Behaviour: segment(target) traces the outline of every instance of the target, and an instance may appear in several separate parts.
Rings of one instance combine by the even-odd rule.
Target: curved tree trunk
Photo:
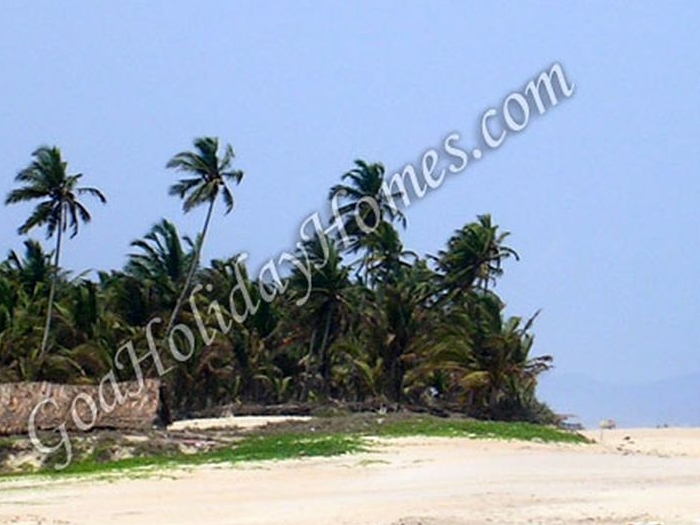
[[[53,306],[58,276],[61,250],[63,227],[64,227],[63,212],[63,208],[62,206],[59,216],[59,224],[57,233],[56,250],[54,266],[52,270],[52,276],[47,309],[47,313],[44,332],[40,352],[38,358],[41,359],[44,355],[47,349],[53,311]]]
[[[166,341],[169,334],[174,325],[187,297],[193,279],[199,265],[202,248],[208,231],[216,199],[212,199],[209,206],[204,225],[202,229],[201,236],[197,244],[194,257],[181,293],[177,301],[165,331],[164,337]]]

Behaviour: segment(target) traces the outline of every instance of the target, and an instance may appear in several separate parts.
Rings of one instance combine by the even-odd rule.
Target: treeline
[[[162,377],[171,410],[183,414],[234,402],[266,404],[318,401],[409,403],[458,410],[479,418],[553,421],[553,413],[536,399],[537,376],[551,367],[551,356],[532,357],[532,318],[505,317],[503,300],[493,291],[496,281],[502,277],[504,260],[518,257],[488,214],[458,229],[436,256],[421,256],[404,249],[398,229],[406,219],[386,189],[384,167],[359,161],[330,192],[329,199],[339,203],[340,226],[298,244],[295,257],[300,263],[276,280],[253,279],[238,255],[201,265],[200,256],[217,203],[223,204],[226,214],[235,207],[231,185],[241,182],[244,173],[232,168],[235,153],[229,145],[220,149],[217,138],[201,138],[194,141],[194,150],[176,154],[166,166],[182,174],[169,193],[182,199],[185,213],[202,206],[204,225],[197,238],[182,237],[174,223],[163,219],[132,244],[127,263],[121,270],[99,271],[97,281],[70,274],[59,266],[66,233],[74,236],[91,217],[83,196],[107,202],[100,189],[80,186],[81,175],[70,175],[58,149],[43,147],[34,152],[31,164],[16,176],[17,187],[8,194],[6,204],[37,200],[37,206],[18,232],[23,235],[41,227],[55,244],[49,249],[31,238],[25,241],[23,254],[12,251],[0,265],[0,382],[44,380],[65,383],[95,383],[112,370],[119,380],[133,380],[135,371],[124,356],[114,359],[128,341],[143,356],[153,341],[162,348],[163,367],[173,369]],[[182,323],[198,335],[187,359],[175,360],[167,345],[182,344],[182,330],[172,330]],[[159,375],[153,359],[141,363],[145,375]]]

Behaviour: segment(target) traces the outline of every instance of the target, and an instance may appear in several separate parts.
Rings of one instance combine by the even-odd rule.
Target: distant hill
[[[620,427],[653,427],[661,425],[678,426],[700,426],[700,373],[686,375],[666,380],[640,384],[627,385],[607,383],[585,376],[552,372],[547,376],[542,378],[539,389],[539,397],[550,405],[558,414],[575,414],[587,428],[597,428],[600,420],[610,418],[614,419]]]

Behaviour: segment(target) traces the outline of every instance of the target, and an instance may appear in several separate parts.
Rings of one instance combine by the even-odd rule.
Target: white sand
[[[249,430],[271,424],[289,421],[308,421],[312,418],[304,416],[234,416],[230,417],[206,419],[187,420],[175,422],[167,428],[172,431],[191,430],[230,429],[236,428],[244,430]]]
[[[652,523],[700,525],[700,430],[606,430],[603,444],[588,446],[530,444],[444,439],[413,438],[378,442],[375,452],[335,458],[263,463],[236,467],[203,467],[188,471],[169,472],[158,478],[103,480],[24,480],[0,483],[0,523],[27,524],[264,524],[305,524],[438,525],[535,523],[548,524],[600,523],[605,524]]]

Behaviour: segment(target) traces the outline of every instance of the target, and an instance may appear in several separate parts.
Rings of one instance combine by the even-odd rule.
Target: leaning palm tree
[[[218,157],[219,142],[217,138],[203,137],[194,140],[195,152],[189,151],[178,153],[165,166],[185,173],[189,176],[180,180],[169,188],[170,195],[177,196],[184,200],[182,210],[186,213],[203,204],[209,205],[203,227],[196,246],[194,258],[191,263],[183,288],[170,318],[165,334],[169,334],[182,308],[200,261],[202,248],[206,237],[217,198],[221,195],[226,207],[226,215],[232,211],[234,204],[233,194],[228,186],[227,182],[232,181],[239,184],[243,177],[243,171],[230,169],[235,155],[232,145],[225,145],[223,158]]]
[[[56,147],[41,146],[33,153],[34,161],[16,176],[16,181],[24,185],[10,192],[4,204],[10,204],[37,200],[41,200],[24,224],[18,230],[21,235],[26,234],[35,227],[45,226],[47,239],[56,235],[55,257],[47,311],[46,322],[39,357],[43,356],[47,347],[51,324],[61,251],[63,234],[70,228],[72,238],[76,236],[81,222],[89,223],[92,215],[76,196],[85,194],[95,197],[102,203],[107,203],[104,195],[98,188],[77,186],[83,174],[68,175],[67,170],[67,163],[62,160],[60,150]]]
[[[444,275],[445,288],[451,292],[458,292],[465,293],[476,288],[487,291],[490,283],[494,283],[503,273],[502,265],[504,260],[513,257],[519,259],[517,252],[504,244],[510,232],[500,232],[498,226],[493,224],[490,215],[486,214],[477,216],[477,221],[466,225],[462,229],[455,232],[448,242],[447,249],[440,252],[437,262]]]

